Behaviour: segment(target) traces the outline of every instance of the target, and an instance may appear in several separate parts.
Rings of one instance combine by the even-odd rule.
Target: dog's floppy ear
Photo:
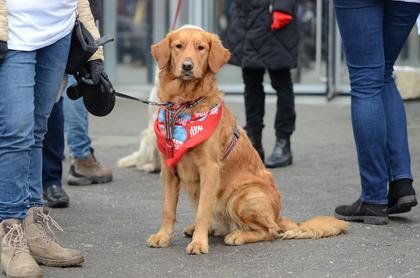
[[[158,43],[152,45],[151,50],[152,55],[157,62],[158,64],[159,69],[163,69],[169,62],[170,58],[170,41],[169,36],[166,36],[165,38]]]
[[[211,39],[210,50],[208,59],[208,63],[210,68],[212,72],[217,73],[223,65],[227,63],[229,60],[231,55],[228,49],[225,48],[222,44],[218,36],[213,34],[211,34]]]

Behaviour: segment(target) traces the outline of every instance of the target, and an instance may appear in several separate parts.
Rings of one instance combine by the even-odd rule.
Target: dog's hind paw
[[[192,237],[194,233],[195,229],[195,224],[190,224],[192,225],[187,226],[184,230],[183,232],[185,236],[190,237]]]
[[[243,232],[239,230],[237,230],[233,231],[225,236],[224,240],[225,244],[230,245],[240,245],[245,243],[245,238],[244,240]]]
[[[186,251],[189,254],[195,255],[198,254],[205,254],[209,252],[209,250],[208,243],[203,241],[198,240],[194,240],[187,246]]]
[[[149,247],[161,248],[168,247],[170,243],[171,239],[171,236],[158,233],[149,237],[148,242]]]

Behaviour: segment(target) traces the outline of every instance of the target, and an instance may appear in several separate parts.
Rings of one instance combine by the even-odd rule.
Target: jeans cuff
[[[41,200],[37,200],[39,201],[31,201],[29,204],[29,206],[30,208],[35,207],[42,207],[44,206],[44,202]]]
[[[413,179],[412,175],[397,175],[399,176],[392,177],[392,181],[394,181],[402,179],[409,179],[413,180]]]
[[[367,203],[365,204],[380,205],[387,205],[388,203],[388,199],[384,200],[372,200],[364,199],[362,196],[361,198],[362,202]]]
[[[92,155],[91,151],[90,150],[88,151],[83,153],[79,155],[79,154],[76,155],[75,153],[73,156],[74,158],[79,160],[83,160],[87,158]]]

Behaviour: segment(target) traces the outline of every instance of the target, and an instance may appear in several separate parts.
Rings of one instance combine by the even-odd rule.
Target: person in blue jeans
[[[393,1],[375,0],[333,0],[338,24],[342,39],[350,77],[351,95],[351,109],[353,129],[356,145],[362,190],[360,198],[354,204],[338,206],[335,210],[335,216],[340,219],[351,221],[362,221],[369,224],[387,224],[389,214],[409,212],[413,206],[417,205],[416,195],[412,184],[413,180],[410,163],[410,156],[407,135],[407,126],[404,105],[393,78],[393,66],[420,12],[420,0]]]
[[[42,142],[47,129],[47,121],[56,99],[60,84],[63,79],[70,47],[71,34],[77,18],[95,38],[99,38],[99,33],[95,25],[88,0],[21,1],[7,0],[0,0],[0,178],[0,212],[1,268],[7,277],[42,277],[42,271],[38,264],[53,266],[71,266],[80,264],[85,260],[79,250],[65,248],[59,245],[54,235],[52,228],[62,229],[43,206],[42,193]],[[97,50],[91,60],[103,60],[102,48]],[[94,66],[98,63],[91,63],[91,74],[96,72]]]
[[[88,132],[88,113],[83,103],[82,98],[75,100],[70,100],[65,92],[63,97],[55,104],[48,121],[48,131],[43,142],[44,147],[43,152],[43,196],[45,201],[45,205],[51,207],[67,207],[70,199],[62,187],[62,162],[64,158],[64,147],[65,143],[64,134],[66,135],[70,154],[72,161],[67,181],[68,185],[86,185],[96,183],[104,183],[112,181],[112,172],[98,162],[93,154],[93,150]],[[76,82],[74,78],[69,76],[68,87]]]

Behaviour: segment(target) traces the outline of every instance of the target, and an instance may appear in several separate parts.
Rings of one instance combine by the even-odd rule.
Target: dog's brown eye
[[[198,50],[204,50],[205,48],[205,47],[200,45],[199,47],[198,45]]]
[[[176,44],[175,47],[179,49],[183,48],[182,47],[182,44]]]

